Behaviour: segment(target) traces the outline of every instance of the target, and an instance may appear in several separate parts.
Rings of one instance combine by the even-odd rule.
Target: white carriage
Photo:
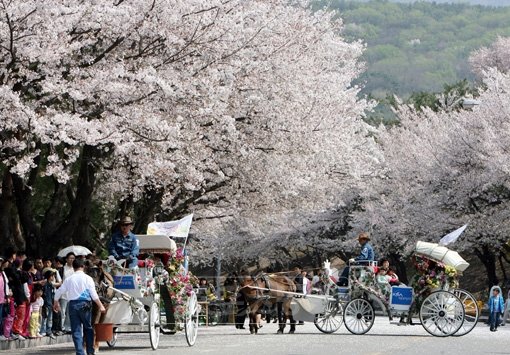
[[[153,350],[158,348],[162,324],[166,323],[161,311],[163,306],[160,294],[160,287],[166,287],[161,281],[158,270],[154,270],[154,263],[149,259],[139,261],[138,267],[134,269],[112,268],[111,272],[114,279],[114,286],[115,296],[109,306],[103,323],[113,324],[113,337],[106,343],[111,347],[115,346],[118,333],[149,333],[150,343]],[[140,243],[140,254],[172,253],[176,252],[176,243],[167,236],[159,235],[137,235]],[[195,294],[192,290],[186,301],[184,324],[184,329],[187,342],[189,346],[193,346],[197,338],[199,306]]]
[[[366,334],[374,324],[375,316],[374,304],[378,304],[380,308],[386,313],[391,321],[395,318],[400,319],[400,323],[412,323],[413,315],[417,315],[421,324],[428,333],[438,337],[466,335],[476,326],[480,313],[476,300],[470,293],[464,290],[450,287],[449,283],[443,283],[436,285],[432,282],[421,287],[392,286],[378,282],[376,276],[377,262],[370,262],[363,265],[354,263],[350,265],[349,282],[349,287],[337,287],[328,276],[324,295],[309,295],[296,297],[292,303],[292,311],[295,319],[306,321],[313,321],[318,329],[325,333],[332,333],[338,330],[343,323],[352,334]],[[464,271],[469,265],[458,253],[432,243],[418,242],[415,251],[415,257],[426,261],[425,266],[430,264],[458,272]]]

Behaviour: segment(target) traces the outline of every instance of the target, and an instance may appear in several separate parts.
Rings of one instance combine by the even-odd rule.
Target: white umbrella
[[[72,252],[73,253],[77,256],[86,256],[93,253],[89,250],[89,249],[83,246],[77,245],[71,245],[59,251],[58,256],[61,257],[66,257],[67,255],[68,254]]]

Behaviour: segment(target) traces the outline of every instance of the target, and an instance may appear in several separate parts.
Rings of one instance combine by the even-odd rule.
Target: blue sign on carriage
[[[411,304],[413,300],[413,288],[409,287],[401,287],[393,286],[391,291],[390,304],[394,306],[399,305],[407,306],[411,305]]]
[[[135,276],[133,275],[124,275],[122,276],[113,276],[114,282],[114,287],[120,290],[127,289],[134,289],[136,288],[135,281]]]

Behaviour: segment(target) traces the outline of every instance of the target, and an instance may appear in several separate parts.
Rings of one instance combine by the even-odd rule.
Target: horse
[[[101,302],[102,302],[107,311],[109,306],[109,305],[115,294],[112,288],[114,286],[113,277],[109,273],[104,270],[102,261],[98,258],[93,257],[85,262],[85,273],[90,276],[91,276],[94,281],[97,293]],[[106,313],[102,314],[96,304],[93,302],[92,315],[92,324],[98,324],[103,322],[105,317]],[[94,348],[97,352],[99,348],[99,343],[94,337]]]
[[[250,321],[249,329],[251,334],[258,334],[258,325],[256,319],[257,311],[264,305],[265,301],[269,301],[272,305],[276,304],[278,308],[278,319],[279,323],[278,334],[283,334],[287,319],[290,319],[290,334],[295,332],[296,321],[293,319],[290,306],[293,297],[289,293],[296,293],[296,284],[288,277],[283,275],[269,274],[262,273],[254,277],[247,275],[239,276],[240,291],[244,296],[249,305],[250,311],[249,315]]]

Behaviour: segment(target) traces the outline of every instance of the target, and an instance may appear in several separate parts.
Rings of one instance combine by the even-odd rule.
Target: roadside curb
[[[12,350],[19,349],[30,348],[42,346],[59,344],[72,342],[72,335],[68,334],[65,335],[57,336],[56,339],[52,339],[49,337],[45,337],[33,339],[17,340],[4,341],[0,341],[0,351]]]

